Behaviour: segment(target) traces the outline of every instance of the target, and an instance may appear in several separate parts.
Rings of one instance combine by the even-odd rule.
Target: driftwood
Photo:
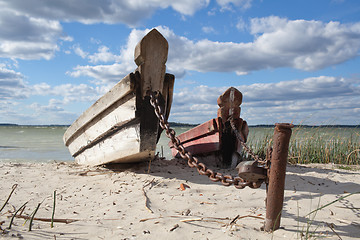
[[[154,213],[153,212],[149,206],[150,201],[149,198],[148,198],[144,188],[143,186],[142,191],[143,195],[145,199],[145,207],[150,213]]]
[[[150,213],[154,213],[151,209],[149,205],[150,205],[150,200],[147,195],[145,191],[145,188],[150,185],[154,183],[155,178],[152,179],[152,180],[147,183],[143,185],[142,190],[143,195],[145,199],[145,207]]]
[[[63,223],[67,224],[78,221],[80,220],[74,219],[53,219],[53,222]],[[40,218],[34,217],[33,220],[47,222],[51,222],[52,220],[52,218]],[[17,217],[16,215],[16,218],[20,218],[28,220],[32,218],[31,216],[18,215]]]

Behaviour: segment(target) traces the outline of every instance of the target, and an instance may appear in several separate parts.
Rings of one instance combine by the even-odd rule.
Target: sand
[[[1,230],[0,238],[39,239],[211,239],[294,239],[317,237],[324,237],[328,239],[352,239],[360,237],[360,194],[355,194],[334,203],[306,217],[311,211],[350,193],[360,192],[359,170],[344,170],[332,165],[288,166],[286,180],[284,205],[281,222],[281,228],[273,233],[267,233],[260,230],[263,225],[266,211],[264,204],[266,194],[265,185],[258,189],[245,188],[241,190],[211,182],[205,177],[197,174],[196,170],[189,168],[183,161],[175,160],[169,161],[159,160],[151,163],[149,172],[149,164],[145,163],[135,165],[112,168],[78,166],[72,163],[3,163],[0,167],[1,184],[0,189],[0,208],[8,197],[15,183],[17,186],[8,203],[0,214]],[[37,220],[33,220],[32,231],[28,231],[29,221],[19,218],[15,218],[12,229],[6,229],[15,210],[27,201],[28,203],[22,215],[29,215],[34,211],[38,203],[42,203],[35,217],[51,219],[53,206],[53,194],[56,189],[56,202],[55,219],[78,220],[70,223],[55,222],[52,229],[50,223]],[[236,174],[235,170],[218,170],[227,173]]]

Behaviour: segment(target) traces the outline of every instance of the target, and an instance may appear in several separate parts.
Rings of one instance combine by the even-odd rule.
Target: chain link
[[[232,128],[232,129],[240,143],[244,149],[258,164],[267,169],[270,167],[270,163],[269,159],[266,159],[264,160],[257,155],[256,156],[247,144],[243,141],[241,136],[239,132],[236,127],[234,120],[231,116],[230,119],[230,124]]]
[[[174,147],[179,153],[181,157],[187,161],[188,165],[192,168],[196,168],[200,175],[204,175],[208,177],[211,181],[216,182],[221,182],[225,186],[229,186],[233,184],[237,189],[242,189],[247,186],[251,188],[259,188],[264,180],[260,180],[256,182],[248,182],[243,179],[239,177],[234,177],[230,175],[224,175],[218,172],[215,172],[207,167],[204,163],[199,162],[198,159],[185,149],[176,135],[175,131],[171,128],[170,128],[168,123],[164,116],[162,108],[160,106],[158,98],[158,94],[150,90],[150,102],[154,109],[155,113],[159,120],[160,127],[165,131],[166,136],[170,139]]]

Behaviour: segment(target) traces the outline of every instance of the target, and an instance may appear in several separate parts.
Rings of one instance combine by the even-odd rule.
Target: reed
[[[293,164],[303,164],[318,163],[325,164],[329,163],[345,165],[360,165],[360,132],[359,128],[333,128],[315,127],[311,128],[299,126],[293,129],[293,133],[290,141],[289,152],[289,162]],[[249,136],[248,144],[254,152],[262,158],[265,158],[267,146],[271,145],[271,140],[273,132],[270,128],[262,128],[260,129],[251,129],[250,134],[252,130],[256,133]],[[249,159],[246,153],[243,153],[243,159]]]

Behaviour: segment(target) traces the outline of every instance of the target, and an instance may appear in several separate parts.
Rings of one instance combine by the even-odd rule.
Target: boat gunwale
[[[182,144],[183,144],[197,140],[217,133],[221,133],[222,128],[220,124],[222,120],[218,118],[214,118],[191,129],[177,136],[177,137],[181,143]],[[207,126],[207,131],[200,134],[198,134],[194,136],[188,137],[188,135],[192,135],[190,134],[199,130],[199,129],[202,130],[206,128]],[[173,148],[173,144],[170,140],[169,144],[169,147]]]
[[[119,82],[109,91],[105,95],[100,98],[93,104],[84,112],[80,116],[66,131],[63,138],[65,145],[68,146],[78,137],[82,134],[88,129],[99,121],[103,116],[109,114],[114,108],[115,110],[114,106],[119,105],[126,102],[135,96],[136,89],[135,73],[131,73],[126,76]],[[93,113],[91,118],[86,117],[92,111],[108,97],[111,97],[108,101],[103,102],[108,103],[98,110]],[[128,87],[122,95],[113,94],[120,86]],[[126,123],[127,121],[123,122]],[[83,123],[80,122],[83,121]]]

